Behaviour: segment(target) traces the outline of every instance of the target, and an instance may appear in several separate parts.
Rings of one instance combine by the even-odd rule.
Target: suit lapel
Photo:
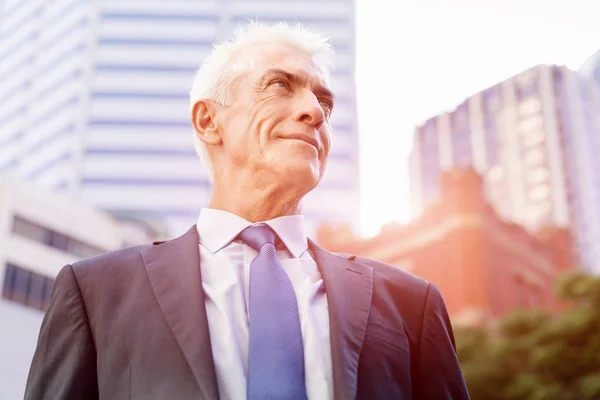
[[[142,255],[151,286],[161,310],[189,365],[199,385],[203,398],[218,398],[218,391],[201,280],[199,253],[199,240],[195,225],[186,234],[174,240],[143,250]],[[359,356],[363,344],[371,305],[373,288],[373,272],[371,267],[328,252],[309,240],[309,246],[323,278],[328,300],[334,389],[334,399],[339,400],[356,398]]]
[[[373,288],[373,272],[371,267],[328,252],[309,240],[309,245],[324,281],[329,310],[330,335],[334,386],[334,399],[339,400],[356,398],[358,373],[358,362],[364,339],[372,300]]]
[[[212,399],[218,398],[217,382],[209,335],[209,331],[201,280],[199,254],[199,238],[195,226],[184,235],[174,240],[143,250],[142,255],[151,286],[161,310],[188,363],[198,383],[203,398]]]

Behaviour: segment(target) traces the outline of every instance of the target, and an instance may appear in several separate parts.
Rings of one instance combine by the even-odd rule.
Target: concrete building
[[[157,234],[150,226],[135,224],[130,221],[123,224],[107,213],[69,199],[63,195],[51,194],[32,186],[9,180],[0,183],[0,286],[2,293],[0,300],[0,318],[2,328],[0,332],[0,399],[14,399],[23,398],[25,384],[31,360],[36,344],[40,326],[55,276],[62,267],[77,260],[130,245],[150,242]]]
[[[595,273],[600,274],[600,160],[598,156],[600,152],[600,86],[595,85],[593,77],[571,73],[558,77],[557,92],[558,111],[556,116],[560,122],[561,135],[561,145],[563,150],[565,165],[567,190],[567,198],[569,206],[571,227],[574,233],[580,261],[582,266]]]
[[[106,0],[7,0],[1,3],[0,49],[0,175],[12,171],[22,179],[94,204],[121,216],[167,219],[171,236],[181,234],[195,222],[200,208],[208,203],[211,185],[193,149],[188,100],[188,94],[194,73],[217,39],[231,35],[235,26],[251,18],[269,22],[282,20],[299,22],[329,35],[337,49],[336,68],[332,75],[332,85],[338,99],[332,118],[333,131],[331,156],[326,175],[319,188],[307,197],[304,208],[310,230],[322,220],[339,220],[355,224],[359,222],[358,150],[354,72],[354,0],[305,1],[239,0],[168,1]]]
[[[368,239],[356,238],[342,228],[323,226],[318,235],[319,244],[332,251],[352,254],[385,262],[428,280],[438,287],[443,296],[453,323],[462,324],[475,324],[491,322],[511,311],[519,308],[540,307],[557,311],[563,307],[554,294],[556,278],[562,273],[572,269],[572,252],[569,232],[564,229],[547,226],[533,235],[520,226],[501,218],[485,199],[483,178],[471,169],[456,168],[441,175],[439,199],[431,204],[421,216],[407,225],[393,224],[384,227],[378,236]]]
[[[588,269],[600,272],[600,162],[597,156],[599,148],[600,124],[591,110],[595,93],[588,80],[566,67],[539,65],[470,97],[454,110],[430,119],[416,129],[411,157],[411,187],[413,211],[417,215],[438,198],[440,189],[440,173],[455,166],[471,166],[485,177],[488,196],[500,215],[532,230],[548,224],[573,228],[579,262]]]

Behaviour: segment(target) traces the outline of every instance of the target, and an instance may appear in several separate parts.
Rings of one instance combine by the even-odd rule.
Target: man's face
[[[244,168],[288,185],[299,186],[309,192],[316,186],[324,174],[330,147],[330,116],[333,106],[334,99],[325,82],[323,74],[313,59],[294,47],[282,45],[253,47],[240,56],[245,60],[252,60],[252,68],[249,74],[240,78],[233,89],[232,104],[220,110],[223,142],[225,158],[237,168]]]

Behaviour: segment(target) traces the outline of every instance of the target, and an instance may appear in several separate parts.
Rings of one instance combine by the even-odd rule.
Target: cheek
[[[262,100],[255,102],[248,112],[249,122],[248,130],[260,130],[264,124],[269,122],[270,119],[272,119],[273,111],[273,105],[269,102],[264,99],[260,99]]]
[[[223,139],[224,143],[230,146],[234,146],[238,144],[244,140],[247,122],[243,115],[237,115],[224,121],[222,125]]]
[[[223,149],[228,158],[237,164],[242,164],[246,162],[252,150],[248,140],[248,129],[249,121],[248,114],[240,113],[234,114],[232,113],[225,118],[224,118],[221,125],[222,129]]]

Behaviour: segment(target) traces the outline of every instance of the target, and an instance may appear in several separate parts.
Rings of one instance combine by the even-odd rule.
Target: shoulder
[[[141,273],[145,275],[144,256],[148,251],[155,251],[162,252],[169,248],[170,243],[176,243],[187,237],[195,231],[195,225],[185,233],[177,238],[166,241],[158,241],[151,243],[129,247],[109,252],[92,257],[73,263],[72,267],[75,277],[78,282],[85,282],[96,287],[101,286],[109,281],[113,284],[119,285],[131,283],[131,279],[138,277]]]
[[[393,287],[395,291],[402,293],[406,296],[413,298],[416,297],[421,298],[425,297],[432,284],[426,280],[400,268],[378,261],[347,254],[340,254],[348,259],[371,267],[373,271],[374,285],[381,284]]]
[[[94,309],[102,309],[118,300],[127,291],[127,287],[135,285],[135,282],[140,282],[144,268],[141,259],[141,252],[152,245],[143,245],[122,249],[102,254],[75,262],[64,266],[59,272],[54,281],[51,298],[51,303],[59,303],[68,308],[75,304],[83,304],[87,313],[91,316]]]
[[[133,246],[101,254],[72,263],[73,270],[79,272],[92,271],[100,268],[107,269],[117,268],[129,265],[133,263],[142,262],[141,254],[143,250],[153,246],[153,244],[145,244],[143,245]]]
[[[436,286],[428,281],[409,272],[385,263],[369,259],[351,256],[349,260],[371,267],[373,275],[372,317],[382,324],[389,324],[393,320],[400,321],[411,342],[416,343],[420,335],[423,320],[429,309],[441,312],[445,307],[439,291]]]
[[[101,254],[72,263],[71,266],[76,281],[81,285],[87,283],[96,286],[101,286],[107,278],[114,282],[116,279],[127,278],[136,271],[143,268],[142,252],[146,249],[152,247],[152,244],[146,244],[121,249]]]

